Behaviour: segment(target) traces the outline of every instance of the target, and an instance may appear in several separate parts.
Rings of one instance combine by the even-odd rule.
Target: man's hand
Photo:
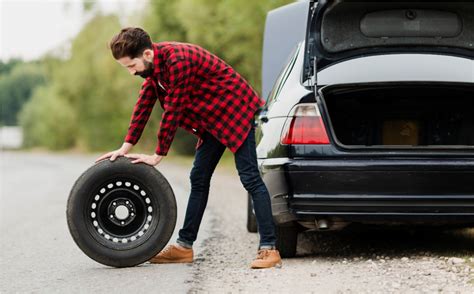
[[[130,143],[126,142],[124,142],[121,148],[107,153],[99,157],[94,161],[97,163],[99,161],[110,157],[110,161],[114,161],[117,157],[122,156],[123,156],[129,152],[132,148],[134,146]]]
[[[164,157],[156,154],[152,155],[140,154],[128,154],[124,156],[131,159],[135,159],[131,162],[133,163],[137,163],[142,162],[152,166],[153,166],[157,165],[162,159]]]

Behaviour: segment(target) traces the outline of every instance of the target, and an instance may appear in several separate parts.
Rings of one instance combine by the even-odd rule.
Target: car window
[[[299,49],[301,44],[298,44],[293,50],[291,54],[289,56],[288,61],[285,66],[280,73],[270,93],[268,98],[266,108],[270,108],[273,103],[277,101],[278,101],[279,94],[289,75],[296,61],[298,55]]]

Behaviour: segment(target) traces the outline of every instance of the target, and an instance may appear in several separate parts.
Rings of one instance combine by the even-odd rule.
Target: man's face
[[[149,49],[146,49],[141,57],[131,58],[127,56],[119,59],[117,61],[128,70],[130,74],[134,75],[138,75],[145,79],[145,78],[150,77],[153,73],[154,69],[153,62],[153,51]]]

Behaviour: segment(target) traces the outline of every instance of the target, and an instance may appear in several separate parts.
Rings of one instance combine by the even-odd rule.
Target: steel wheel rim
[[[101,243],[107,246],[120,247],[127,247],[141,244],[149,237],[151,229],[156,226],[157,221],[159,217],[158,204],[152,199],[151,194],[145,186],[138,181],[133,179],[120,179],[105,182],[98,187],[88,203],[88,208],[86,213],[86,217],[89,230],[96,239]]]

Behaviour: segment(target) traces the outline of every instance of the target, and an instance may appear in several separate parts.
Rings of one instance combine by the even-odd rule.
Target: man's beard
[[[145,70],[144,70],[140,72],[136,72],[135,75],[139,75],[141,77],[145,79],[153,75],[154,69],[153,62],[149,62],[145,60],[144,59]]]

